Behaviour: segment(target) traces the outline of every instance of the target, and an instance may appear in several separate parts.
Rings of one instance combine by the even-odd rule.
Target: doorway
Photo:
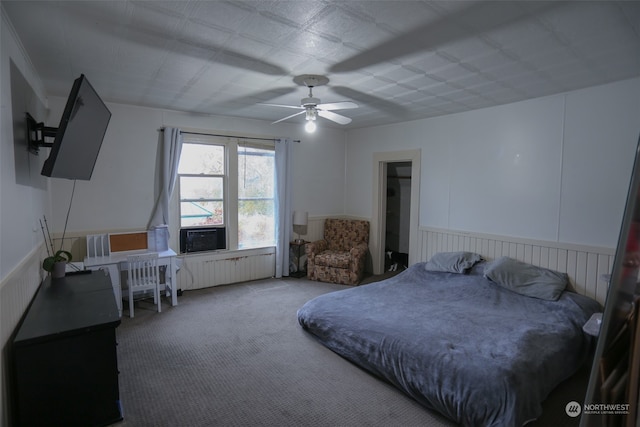
[[[384,246],[386,254],[389,250],[400,259],[403,259],[403,255],[408,256],[409,250],[411,191],[411,174],[412,166],[411,162],[391,162],[387,164],[385,238]],[[385,271],[392,265],[389,258],[385,256]],[[404,266],[398,265],[398,270]]]
[[[404,190],[406,192],[403,203],[408,213],[403,212],[398,219],[398,248],[400,248],[400,236],[404,236],[403,248],[408,247],[407,251],[410,265],[419,261],[418,244],[419,198],[421,149],[411,150],[394,152],[374,153],[373,166],[373,204],[370,239],[370,250],[372,257],[372,268],[373,274],[381,274],[385,269],[385,245],[387,245],[387,217],[388,203],[387,192],[389,187],[388,176],[394,177],[401,171],[408,173]],[[395,224],[390,224],[390,233],[394,232]],[[391,238],[389,243],[394,243]]]

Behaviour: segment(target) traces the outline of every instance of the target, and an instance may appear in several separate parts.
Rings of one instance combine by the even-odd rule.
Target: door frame
[[[387,163],[406,162],[411,162],[411,197],[409,235],[409,264],[411,265],[419,261],[418,256],[418,234],[419,222],[420,188],[421,149],[390,152],[378,152],[373,154],[373,203],[370,239],[370,251],[372,258],[373,274],[380,274],[384,271],[385,259],[384,247],[386,226],[386,200],[387,178]]]

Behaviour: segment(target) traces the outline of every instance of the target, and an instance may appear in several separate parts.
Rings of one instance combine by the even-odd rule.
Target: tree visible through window
[[[265,246],[275,245],[275,221],[274,217],[275,205],[275,158],[273,149],[242,146],[238,146],[238,248]]]

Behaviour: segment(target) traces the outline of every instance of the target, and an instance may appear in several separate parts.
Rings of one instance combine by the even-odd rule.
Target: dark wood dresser
[[[116,338],[116,328],[121,323],[110,279],[101,270],[89,273],[68,275],[64,278],[51,280],[49,276],[41,284],[16,333],[12,347],[14,419],[15,425],[26,426],[58,425],[63,426],[104,426],[123,420],[119,396]]]

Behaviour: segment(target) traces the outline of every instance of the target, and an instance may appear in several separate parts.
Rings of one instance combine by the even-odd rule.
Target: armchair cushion
[[[317,266],[325,266],[330,267],[341,268],[346,269],[350,267],[351,260],[351,256],[350,252],[342,251],[335,251],[327,250],[315,256],[315,262]]]

